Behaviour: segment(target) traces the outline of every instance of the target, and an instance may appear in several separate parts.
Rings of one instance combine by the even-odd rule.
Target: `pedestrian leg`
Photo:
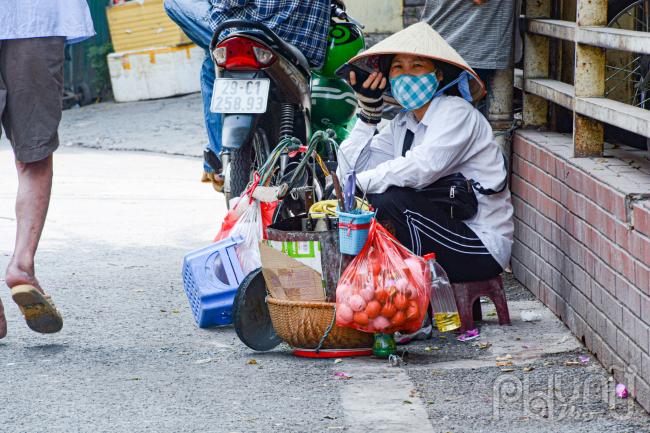
[[[53,172],[53,156],[49,157],[43,160],[31,163],[16,162],[19,183],[15,209],[17,225],[15,246],[14,253],[8,266],[5,279],[7,284],[10,288],[21,284],[28,284],[32,285],[42,292],[43,291],[35,275],[34,259],[44,225],[49,205],[51,192]]]
[[[18,187],[15,210],[17,226],[14,252],[6,271],[5,281],[11,290],[13,300],[20,308],[29,327],[36,332],[47,333],[59,332],[63,324],[61,316],[49,297],[45,293],[35,275],[34,260],[45,222],[50,200],[53,174],[53,152],[59,147],[58,128],[62,112],[63,70],[65,37],[45,37],[41,38],[28,38],[3,41],[0,53],[0,70],[6,91],[6,101],[2,116],[2,123],[14,150],[18,180]]]
[[[204,119],[208,137],[208,143],[205,149],[204,168],[206,175],[203,180],[221,182],[223,179],[216,179],[221,171],[221,163],[219,159],[221,150],[221,115],[210,112],[210,107],[215,77],[215,67],[209,52],[209,47],[213,36],[213,32],[208,23],[208,16],[210,12],[211,4],[206,0],[164,0],[164,7],[167,14],[186,34],[192,41],[205,50],[206,54],[202,67],[200,77]]]
[[[201,92],[203,99],[204,116],[208,137],[208,144],[206,151],[211,152],[215,157],[219,157],[221,151],[222,117],[220,113],[211,113],[210,108],[216,72],[214,63],[210,57],[206,55],[201,72]],[[210,158],[206,158],[206,171],[220,173],[221,171],[221,163]]]

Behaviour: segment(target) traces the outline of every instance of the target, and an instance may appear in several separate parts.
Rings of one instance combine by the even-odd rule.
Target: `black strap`
[[[506,178],[503,183],[502,187],[496,191],[490,188],[483,188],[480,183],[475,181],[471,179],[469,181],[474,189],[483,195],[492,195],[500,193],[504,191],[508,186],[508,177],[506,173]],[[410,150],[414,140],[414,133],[410,130],[406,128],[406,133],[404,139],[402,151],[402,157]],[[502,154],[507,171],[507,165],[505,155]]]
[[[414,139],[414,134],[411,130],[407,129],[406,128],[406,133],[404,139],[402,152],[402,156],[405,156],[406,154],[410,149],[413,143]]]
[[[508,185],[507,178],[506,179],[503,184],[503,185],[500,189],[496,191],[490,188],[483,188],[478,182],[471,180],[470,181],[474,189],[483,195],[492,195],[500,193],[504,191]]]
[[[470,179],[470,181],[474,189],[480,193],[484,195],[492,195],[500,193],[504,191],[508,186],[508,167],[507,160],[505,154],[501,152],[504,160],[504,164],[506,171],[506,177],[501,188],[496,191],[490,188],[486,189],[481,186],[480,183]]]
[[[484,195],[492,195],[497,194],[504,191],[508,186],[508,161],[502,151],[500,156],[503,156],[503,164],[506,168],[506,177],[503,182],[503,186],[496,191],[491,188],[483,188],[480,183],[470,179],[470,181],[475,190],[479,192]]]

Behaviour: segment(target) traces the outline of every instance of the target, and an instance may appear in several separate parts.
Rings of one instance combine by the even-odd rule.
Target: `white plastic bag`
[[[259,242],[262,240],[264,232],[260,205],[259,201],[253,200],[236,222],[228,236],[243,236],[244,242],[237,246],[236,251],[238,257],[244,274],[247,275],[261,266],[261,260],[259,248]]]

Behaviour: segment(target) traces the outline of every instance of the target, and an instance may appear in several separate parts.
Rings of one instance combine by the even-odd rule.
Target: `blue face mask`
[[[391,79],[390,78],[391,92],[394,98],[407,110],[415,110],[421,108],[433,98],[439,86],[439,83],[435,73],[430,73],[418,76],[403,74]]]

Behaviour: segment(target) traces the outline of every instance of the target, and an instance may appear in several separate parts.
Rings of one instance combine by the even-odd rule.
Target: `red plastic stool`
[[[461,321],[461,326],[460,333],[474,328],[474,321],[482,320],[482,314],[480,300],[481,296],[488,297],[495,305],[499,323],[501,325],[508,325],[511,323],[502,279],[500,275],[489,280],[451,284],[453,289]]]

